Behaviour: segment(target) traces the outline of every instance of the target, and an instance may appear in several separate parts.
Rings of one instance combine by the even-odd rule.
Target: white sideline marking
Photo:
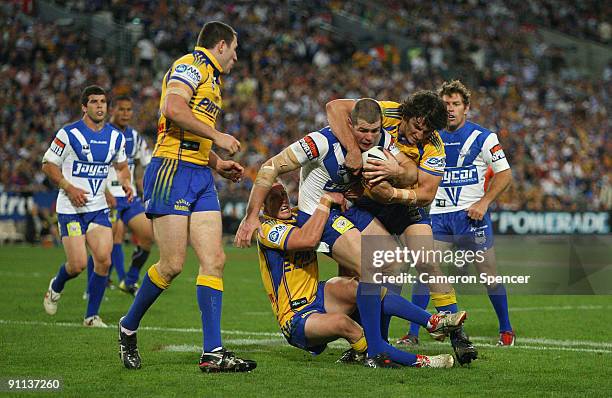
[[[612,354],[612,343],[581,340],[560,340],[540,338],[530,338],[518,336],[517,345],[509,349],[523,349],[601,353]],[[225,341],[228,345],[233,346],[264,345],[268,346],[281,345],[286,343],[281,333],[261,332],[253,332],[234,330],[221,330],[224,335],[247,336],[260,336],[269,338],[246,338],[226,339]],[[0,324],[15,325],[25,325],[59,327],[74,327],[83,328],[81,323],[54,322],[5,320],[0,319]],[[183,328],[149,327],[145,326],[140,328],[140,330],[167,332],[192,333],[201,333],[201,329],[197,328]],[[491,337],[481,336],[472,336],[471,339],[475,341],[484,342],[478,345],[485,347],[495,347],[495,345],[485,342],[495,340]],[[339,348],[347,345],[342,341],[337,341],[329,345],[335,348]],[[172,345],[166,347],[180,347],[167,350],[178,350],[182,347],[193,347],[188,345]],[[116,331],[114,327],[109,327],[108,330]],[[522,343],[535,344],[541,345],[525,345]],[[578,348],[580,347],[592,347],[590,348]],[[197,350],[201,350],[200,346]]]

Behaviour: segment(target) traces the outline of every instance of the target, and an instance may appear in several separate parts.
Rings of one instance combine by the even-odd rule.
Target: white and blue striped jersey
[[[346,192],[356,180],[354,176],[346,170],[344,166],[346,151],[332,132],[329,126],[318,131],[312,132],[290,146],[301,166],[298,203],[299,210],[308,214],[312,215],[316,209],[323,191],[338,192]],[[381,129],[381,137],[378,145],[388,150],[395,156],[400,152],[393,143],[392,135]]]
[[[463,127],[452,132],[444,130],[440,131],[446,154],[446,164],[443,178],[440,184],[430,210],[430,214],[439,214],[453,212],[466,209],[484,196],[484,190],[485,174],[489,166],[497,173],[510,168],[509,164],[496,134],[474,123],[467,121]]]
[[[125,152],[125,139],[123,134],[108,123],[99,131],[93,131],[85,124],[83,119],[60,128],[43,158],[43,162],[51,162],[60,168],[65,179],[75,186],[88,192],[86,205],[81,207],[74,207],[63,189],[59,190],[56,211],[62,214],[76,214],[90,212],[108,208],[104,194],[105,184],[112,162],[119,163],[127,160]]]
[[[136,130],[128,126],[123,133],[125,140],[125,150],[131,177],[132,189],[134,193],[136,193],[135,178],[134,179],[135,163],[137,161],[145,168],[150,162],[151,158],[151,153],[145,141]],[[115,197],[125,197],[126,193],[124,192],[118,179],[116,169],[112,168],[109,171],[107,182],[107,187],[110,193]],[[111,124],[116,130],[121,131],[118,127]]]

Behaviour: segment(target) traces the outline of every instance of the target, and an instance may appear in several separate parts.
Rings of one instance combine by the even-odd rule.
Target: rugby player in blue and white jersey
[[[301,168],[298,205],[297,226],[302,227],[314,213],[325,190],[333,192],[346,192],[355,182],[355,177],[347,171],[344,165],[346,150],[328,127],[307,135],[264,163],[259,171],[250,196],[246,214],[236,234],[235,244],[240,247],[250,246],[252,234],[260,225],[258,214],[273,183],[279,175]],[[372,264],[361,264],[361,236],[373,235],[391,238],[379,240],[380,244],[393,249],[395,242],[378,219],[362,208],[354,206],[343,212],[338,209],[332,209],[322,234],[321,240],[333,259],[344,267],[348,272],[361,277],[357,292],[357,303],[368,346],[368,366],[385,367],[390,361],[409,366],[417,366],[418,360],[416,355],[399,350],[387,343],[381,335],[381,285],[372,282]],[[390,134],[382,129],[382,112],[378,102],[367,98],[357,101],[351,114],[351,130],[361,151],[365,151],[379,144],[393,155],[400,153],[393,144]],[[416,165],[408,159],[406,163],[413,163],[412,167],[401,168],[401,178],[416,180]],[[464,312],[452,315],[456,323],[462,322],[465,316]]]
[[[147,260],[153,243],[153,232],[152,223],[145,215],[145,210],[140,198],[136,195],[132,202],[128,202],[127,197],[122,188],[115,169],[111,167],[107,181],[107,200],[111,208],[111,220],[113,227],[113,248],[111,254],[111,268],[115,269],[119,278],[119,289],[132,295],[136,293],[138,288],[137,284],[140,270]],[[133,102],[129,96],[118,96],[113,101],[110,124],[125,135],[125,149],[132,182],[132,191],[137,193],[136,184],[136,168],[143,171],[151,160],[151,154],[143,137],[129,125],[133,115]],[[138,244],[132,255],[130,267],[127,274],[124,269],[124,255],[122,245],[124,238],[126,225],[136,237]],[[93,272],[93,260],[91,255],[88,260],[88,276]],[[142,171],[137,174],[142,176]]]
[[[445,146],[446,162],[444,176],[430,210],[433,232],[437,247],[444,251],[454,245],[461,249],[485,251],[484,262],[473,262],[478,274],[484,273],[490,276],[497,276],[492,225],[488,210],[491,203],[510,185],[512,178],[511,169],[496,134],[466,119],[470,108],[470,91],[458,80],[443,83],[439,92],[448,109],[448,125],[446,130],[439,131]],[[515,336],[509,319],[506,289],[502,283],[494,283],[485,286],[498,318],[500,335],[498,345],[503,346],[514,346]],[[413,302],[425,308],[429,299],[426,286],[415,286],[413,293]],[[410,331],[402,340],[406,343],[418,342],[418,325],[411,325]],[[487,190],[485,190],[485,175],[489,167],[494,173]]]
[[[87,327],[107,327],[99,316],[99,309],[104,293],[109,268],[111,263],[112,235],[108,206],[104,194],[105,183],[111,164],[116,168],[121,186],[130,202],[133,194],[125,149],[125,140],[123,134],[105,121],[107,114],[107,96],[105,91],[97,86],[88,86],[81,95],[81,106],[84,114],[82,120],[66,125],[58,131],[50,147],[44,155],[42,169],[49,179],[60,188],[57,201],[58,223],[67,260],[51,280],[43,302],[45,311],[52,316],[57,312],[57,305],[66,282],[77,276],[85,269],[87,262],[87,247],[89,247],[94,260],[94,270],[90,282],[90,293],[84,323]]]

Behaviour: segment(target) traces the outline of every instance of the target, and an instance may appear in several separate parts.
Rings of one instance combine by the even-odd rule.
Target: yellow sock
[[[206,286],[216,290],[222,291],[224,290],[222,278],[216,277],[217,276],[204,275],[200,275],[197,277],[197,281],[196,285],[202,286]]]
[[[367,343],[365,338],[366,337],[362,335],[360,339],[357,342],[353,343],[350,344],[353,349],[358,352],[361,353],[365,352],[367,349]]]
[[[158,287],[165,290],[169,287],[170,283],[161,277],[156,268],[157,263],[155,264],[154,264],[148,269],[147,273],[149,277],[153,284],[154,284]]]
[[[456,297],[454,289],[452,289],[451,292],[447,293],[431,293],[431,298],[433,303],[436,308],[439,307],[455,304],[457,303]]]

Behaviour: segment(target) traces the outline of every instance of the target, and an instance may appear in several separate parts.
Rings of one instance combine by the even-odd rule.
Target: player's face
[[[446,105],[448,114],[448,123],[447,127],[449,131],[453,131],[457,129],[462,127],[465,123],[469,109],[469,105],[467,106],[464,104],[462,96],[458,93],[453,93],[450,95],[443,95],[442,99]]]
[[[409,145],[415,145],[427,141],[433,133],[433,129],[429,128],[424,121],[424,119],[419,117],[411,117],[408,121],[402,120],[399,127],[400,132],[405,138]]]
[[[104,121],[107,115],[107,103],[105,95],[97,95],[93,94],[89,95],[87,105],[82,107],[83,112],[95,123],[100,123]]]
[[[113,122],[119,126],[119,127],[124,128],[128,126],[131,121],[133,115],[133,111],[132,102],[127,100],[118,100],[113,108]]]
[[[237,61],[237,51],[236,53],[238,43],[235,35],[231,43],[226,43],[222,47],[219,62],[223,69],[224,73],[229,73],[234,65]]]
[[[361,150],[362,151],[366,151],[376,145],[380,141],[381,129],[381,120],[373,123],[369,123],[361,119],[358,119],[356,124],[353,124],[353,133]]]
[[[265,213],[271,217],[284,220],[290,219],[292,215],[288,195],[283,185],[279,183],[275,183],[271,188],[266,200],[264,209]]]

